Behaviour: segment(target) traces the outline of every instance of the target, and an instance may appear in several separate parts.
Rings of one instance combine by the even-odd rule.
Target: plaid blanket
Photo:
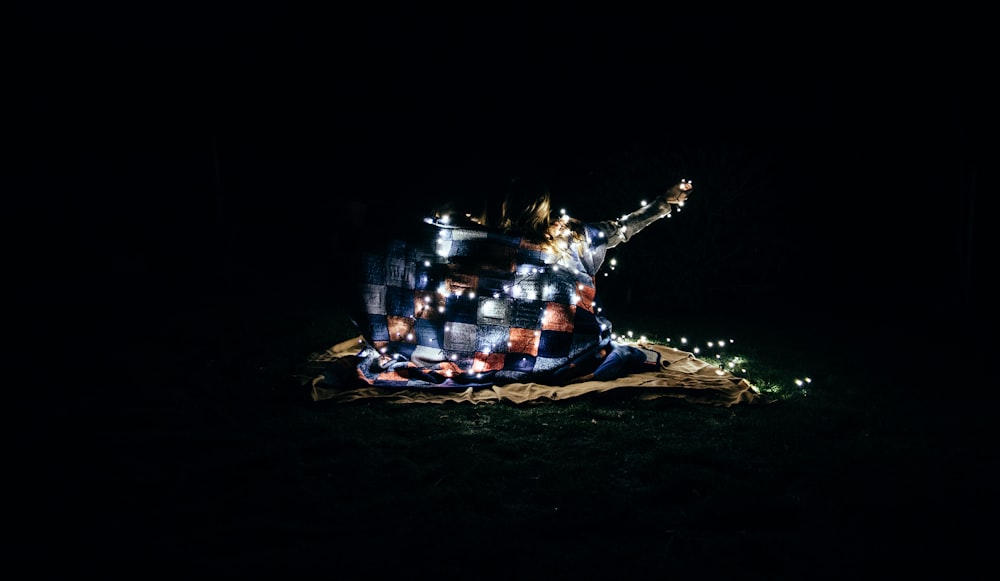
[[[612,341],[612,325],[601,313],[601,304],[595,288],[595,275],[605,257],[608,235],[602,224],[577,224],[584,234],[581,243],[571,245],[568,255],[554,254],[523,238],[477,227],[455,227],[428,221],[426,242],[416,244],[394,239],[383,250],[363,255],[361,288],[354,318],[364,340],[357,355],[356,377],[369,385],[407,388],[422,387],[464,388],[530,381],[563,384],[593,373],[609,377],[648,365],[654,368],[660,364],[655,352],[618,344]]]

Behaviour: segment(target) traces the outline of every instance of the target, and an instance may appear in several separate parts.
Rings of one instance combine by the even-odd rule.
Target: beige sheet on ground
[[[729,407],[738,404],[758,403],[762,400],[759,390],[746,379],[735,376],[719,367],[697,358],[691,353],[663,345],[640,342],[639,346],[657,351],[661,355],[662,365],[658,371],[633,374],[611,381],[588,381],[562,386],[554,386],[535,383],[518,383],[474,389],[456,390],[400,390],[369,386],[337,388],[322,386],[319,374],[306,381],[310,382],[313,401],[351,402],[361,400],[383,400],[395,403],[430,403],[463,402],[475,404],[508,401],[519,404],[547,400],[565,400],[588,394],[608,392],[614,390],[628,390],[643,401],[666,397],[678,398],[695,403]],[[360,336],[342,342],[309,358],[310,369],[320,370],[323,366],[339,361],[350,364],[360,347]]]

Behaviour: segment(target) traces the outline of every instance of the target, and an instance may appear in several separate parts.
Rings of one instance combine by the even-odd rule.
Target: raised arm
[[[617,219],[600,222],[595,224],[604,234],[607,240],[606,248],[612,248],[622,243],[627,242],[637,233],[656,221],[670,215],[673,205],[682,205],[693,190],[693,183],[689,180],[682,180],[658,196],[650,203]]]

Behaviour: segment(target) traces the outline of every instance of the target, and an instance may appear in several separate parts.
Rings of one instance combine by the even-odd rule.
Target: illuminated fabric
[[[414,244],[394,239],[383,251],[367,253],[363,258],[360,298],[354,320],[366,341],[358,354],[357,377],[367,384],[392,387],[475,387],[530,381],[563,384],[583,375],[597,372],[599,377],[611,377],[632,371],[648,360],[638,349],[613,344],[611,322],[603,317],[594,281],[608,248],[627,239],[642,228],[669,213],[668,204],[647,207],[619,220],[590,224],[566,221],[581,236],[563,253],[555,254],[524,238],[473,226],[451,226],[428,221],[426,241]],[[659,364],[654,353],[647,363]]]
[[[641,400],[651,400],[665,397],[678,398],[693,403],[728,407],[765,401],[759,390],[747,380],[736,376],[707,360],[698,359],[693,353],[654,343],[636,344],[644,351],[655,351],[661,365],[647,365],[638,371],[622,374],[612,379],[586,379],[563,385],[549,385],[535,382],[509,383],[482,388],[467,386],[463,389],[389,389],[360,382],[337,381],[337,375],[348,376],[354,373],[358,360],[356,354],[364,339],[358,336],[343,341],[322,352],[314,353],[301,377],[305,385],[310,385],[312,400],[339,403],[376,400],[408,404],[427,404],[462,403],[475,404],[505,401],[519,404],[544,400],[565,400],[587,395],[619,391],[630,394]]]

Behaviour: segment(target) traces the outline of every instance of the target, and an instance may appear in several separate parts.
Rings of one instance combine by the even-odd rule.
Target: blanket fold
[[[406,388],[393,389],[367,384],[356,373],[358,358],[368,344],[359,336],[338,343],[326,350],[310,356],[305,377],[313,400],[343,403],[361,400],[382,400],[394,403],[441,403],[452,402],[478,404],[504,401],[520,404],[532,402],[565,400],[586,395],[620,390],[645,401],[665,397],[677,398],[694,403],[728,407],[740,404],[750,404],[762,401],[760,391],[748,381],[696,357],[692,353],[656,343],[636,343],[640,348],[657,352],[660,364],[655,368],[603,381],[591,380],[563,385],[549,385],[533,382],[486,385],[450,386],[446,389]]]

